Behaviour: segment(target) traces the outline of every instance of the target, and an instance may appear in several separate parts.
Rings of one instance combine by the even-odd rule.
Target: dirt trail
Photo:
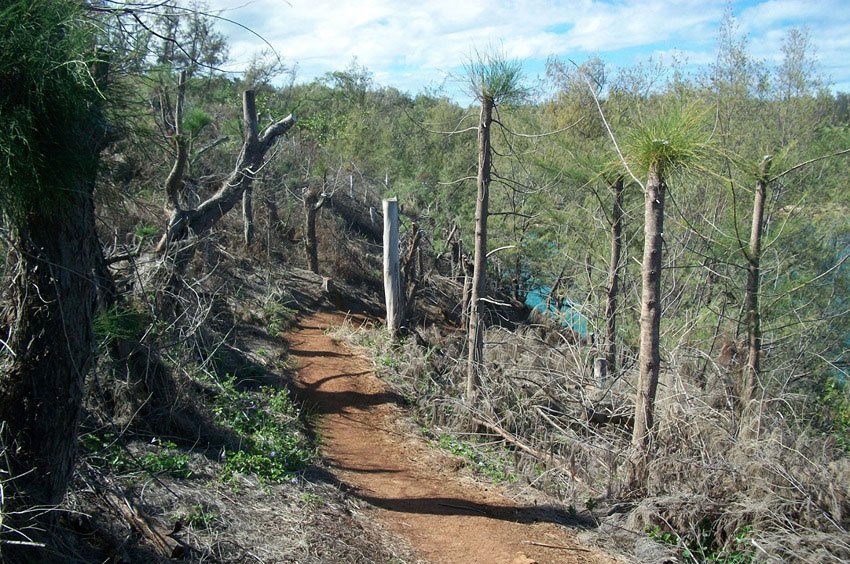
[[[341,314],[321,312],[302,319],[288,336],[291,354],[298,362],[297,384],[304,400],[318,414],[323,453],[337,479],[351,487],[353,495],[373,506],[375,515],[385,527],[407,540],[424,559],[437,563],[528,564],[535,563],[612,563],[616,561],[596,550],[580,546],[567,529],[552,522],[551,513],[540,508],[518,506],[486,487],[462,480],[451,468],[451,458],[431,449],[422,441],[405,433],[397,423],[404,414],[397,397],[371,371],[368,361],[324,333],[326,328],[341,324],[345,319]]]

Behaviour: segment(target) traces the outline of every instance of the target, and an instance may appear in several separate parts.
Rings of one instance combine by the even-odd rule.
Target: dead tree
[[[485,294],[487,259],[487,234],[489,210],[489,188],[491,180],[492,156],[490,132],[493,120],[494,99],[490,96],[485,95],[480,98],[481,109],[478,130],[478,163],[477,190],[475,221],[475,243],[473,263],[473,272],[469,305],[468,350],[466,400],[470,406],[474,404],[478,394],[483,363],[484,324],[481,309],[481,301]]]
[[[248,90],[243,93],[243,122],[245,133],[245,139],[236,166],[214,195],[193,209],[182,209],[178,200],[171,191],[175,189],[168,181],[166,184],[167,200],[167,209],[170,215],[166,231],[156,250],[163,251],[192,234],[200,236],[206,233],[228,212],[243,199],[243,195],[251,186],[256,175],[264,163],[266,154],[280,136],[284,135],[295,123],[295,118],[292,114],[266,127],[263,131],[259,133],[254,91]],[[178,187],[183,178],[179,165],[180,155],[179,153],[173,171]]]
[[[248,186],[244,191],[242,197],[242,206],[243,228],[244,243],[246,247],[249,247],[253,241],[254,235],[253,206],[253,190],[252,186]]]
[[[423,275],[422,270],[420,246],[422,236],[422,232],[419,228],[417,223],[413,222],[411,229],[411,233],[406,252],[401,262],[401,269],[404,292],[403,293],[405,304],[411,304],[417,289],[419,278]]]

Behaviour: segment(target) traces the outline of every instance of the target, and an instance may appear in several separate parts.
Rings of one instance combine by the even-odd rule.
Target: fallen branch
[[[583,481],[571,471],[567,469],[570,465],[560,458],[550,453],[545,453],[525,444],[507,431],[493,424],[477,419],[476,418],[475,423],[493,432],[504,439],[507,442],[526,453],[539,460],[554,462],[563,467],[562,469],[576,482],[583,483]]]
[[[127,497],[111,491],[107,491],[102,496],[106,504],[121,515],[145,540],[160,555],[166,558],[182,558],[186,553],[186,546],[170,535],[170,533],[155,520],[148,516],[132,505],[131,501]]]
[[[548,548],[563,550],[583,552],[593,552],[589,549],[577,547],[571,547],[538,542],[536,541],[523,541],[524,544],[526,544]]]

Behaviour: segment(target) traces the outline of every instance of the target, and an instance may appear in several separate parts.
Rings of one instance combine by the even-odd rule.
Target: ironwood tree
[[[623,248],[623,204],[624,180],[621,174],[610,186],[613,198],[613,202],[611,222],[611,245],[606,302],[606,311],[605,315],[606,327],[605,356],[609,371],[616,372],[617,367],[617,345],[616,341],[617,331],[617,300],[620,286],[621,256]]]
[[[93,357],[92,319],[96,303],[95,254],[99,246],[95,226],[93,195],[100,151],[107,132],[101,110],[107,65],[95,57],[92,30],[81,15],[79,4],[52,0],[27,1],[8,3],[0,11],[0,111],[4,124],[0,133],[0,153],[5,161],[0,174],[0,204],[9,232],[2,333],[8,336],[3,346],[0,374],[0,440],[5,453],[0,460],[4,482],[2,506],[4,534],[46,519],[45,513],[32,508],[48,508],[62,501],[73,468],[84,381]],[[12,558],[10,551],[25,550],[25,545],[3,544],[4,558]],[[9,539],[26,542],[27,538]]]
[[[478,143],[477,193],[476,197],[473,272],[469,305],[469,322],[467,336],[468,350],[466,400],[470,405],[474,404],[479,390],[483,358],[484,329],[481,306],[486,290],[487,251],[488,245],[487,237],[492,161],[491,137],[494,111],[497,105],[518,100],[524,94],[520,85],[521,68],[518,63],[506,60],[501,54],[479,54],[476,60],[469,63],[466,68],[470,91],[481,104],[477,129]]]
[[[635,402],[635,412],[632,439],[632,451],[628,467],[627,484],[633,491],[645,490],[654,429],[654,411],[660,371],[660,326],[663,306],[661,286],[663,263],[665,201],[668,177],[678,169],[695,160],[700,153],[699,121],[695,115],[677,108],[666,112],[637,127],[632,142],[633,157],[647,172],[644,188],[644,243],[641,270],[642,285],[640,323],[639,372]]]

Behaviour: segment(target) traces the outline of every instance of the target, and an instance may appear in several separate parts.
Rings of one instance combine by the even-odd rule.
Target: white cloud
[[[416,92],[429,83],[440,82],[450,71],[456,71],[475,49],[502,48],[508,57],[537,61],[551,55],[583,59],[592,54],[635,57],[674,50],[688,54],[689,65],[713,60],[719,23],[726,5],[725,0],[388,0],[255,0],[245,5],[244,0],[212,0],[211,10],[225,10],[223,15],[236,20],[264,36],[288,62],[298,62],[301,80],[308,80],[323,73],[344,68],[354,57],[372,71],[380,82]],[[831,59],[824,63],[850,81],[850,65],[836,62],[847,44],[836,25],[850,25],[850,12],[841,9],[841,1],[766,0],[741,10],[739,19],[744,29],[750,33],[753,55],[774,61],[786,29],[790,25],[828,26],[837,33],[812,33],[820,54]],[[254,35],[223,25],[231,40],[234,65],[242,68],[263,45]]]
[[[740,12],[739,20],[747,31],[759,32],[771,29],[781,25],[795,25],[795,22],[810,21],[827,21],[846,11],[847,7],[845,0],[767,0],[746,8]]]

